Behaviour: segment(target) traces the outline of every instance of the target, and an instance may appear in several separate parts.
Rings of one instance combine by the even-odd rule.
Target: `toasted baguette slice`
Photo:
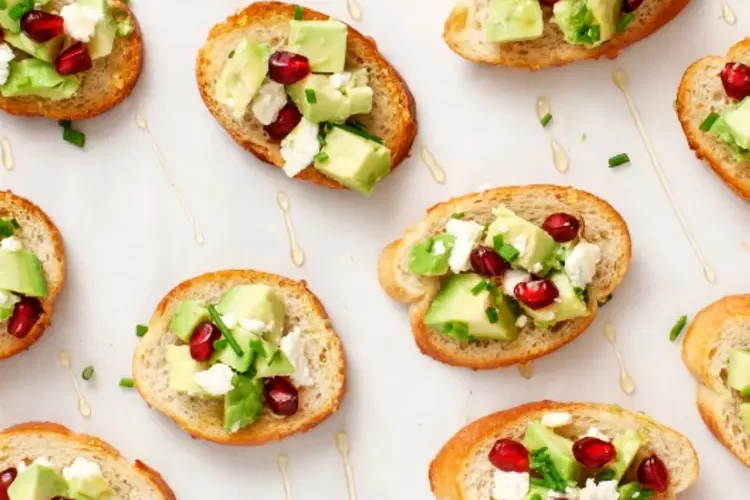
[[[623,279],[629,268],[631,257],[631,240],[625,221],[608,203],[589,193],[571,188],[549,185],[503,187],[466,195],[443,202],[429,209],[426,218],[406,231],[403,237],[387,246],[381,254],[378,270],[380,284],[391,298],[410,305],[409,312],[411,326],[417,345],[422,352],[444,363],[476,369],[488,369],[524,363],[556,350],[579,336],[593,321],[599,302],[604,300]],[[492,221],[492,208],[503,204],[527,220],[540,225],[548,215],[557,212],[567,212],[584,220],[584,239],[601,246],[602,258],[589,289],[589,315],[561,323],[547,330],[536,328],[531,321],[519,331],[518,338],[512,341],[484,340],[468,344],[459,342],[448,336],[429,330],[422,321],[440,287],[439,278],[413,275],[408,268],[409,252],[414,245],[442,231],[455,212],[465,213],[464,219],[484,224]]]
[[[750,65],[750,37],[732,46],[726,57],[714,56],[705,57],[692,64],[686,71],[681,80],[677,95],[677,113],[689,145],[699,159],[704,159],[714,171],[734,192],[747,201],[750,201],[750,161],[739,162],[735,159],[730,148],[715,136],[699,129],[701,124],[711,112],[721,113],[736,102],[727,95],[719,75],[727,62],[741,62]]]
[[[750,435],[745,431],[739,414],[740,396],[726,385],[726,381],[729,353],[732,348],[750,350],[750,295],[736,295],[725,297],[709,305],[696,315],[686,334],[682,348],[682,357],[689,370],[699,382],[697,393],[697,404],[703,420],[718,440],[740,459],[746,466],[750,467]]]
[[[37,116],[59,120],[80,120],[94,117],[108,111],[126,99],[131,93],[141,73],[143,64],[143,42],[139,26],[135,17],[127,5],[121,0],[112,0],[112,10],[124,12],[119,19],[127,15],[134,27],[133,32],[127,36],[116,36],[112,52],[107,56],[94,60],[92,69],[82,73],[82,82],[75,95],[68,99],[54,101],[36,96],[0,98],[0,109],[14,115]],[[58,10],[65,4],[61,0],[53,0]]]
[[[520,406],[486,416],[464,427],[445,444],[430,465],[429,476],[432,490],[438,500],[477,500],[491,498],[494,466],[489,461],[488,454],[495,441],[503,437],[522,441],[528,422],[541,419],[544,414],[550,412],[567,412],[573,415],[573,424],[554,430],[559,434],[574,439],[584,435],[590,427],[594,426],[613,438],[618,433],[627,430],[636,430],[649,439],[639,452],[634,463],[638,463],[648,456],[655,453],[667,466],[670,476],[670,487],[667,492],[657,495],[654,499],[668,499],[690,487],[698,477],[699,469],[698,456],[689,440],[675,431],[660,425],[642,413],[632,413],[614,405],[587,403],[564,403],[549,401],[541,401]]]
[[[239,145],[263,161],[281,168],[285,164],[280,152],[280,142],[271,139],[265,132],[262,124],[248,111],[242,120],[235,120],[229,111],[214,99],[215,87],[229,53],[233,50],[242,38],[249,35],[255,39],[276,46],[284,46],[289,34],[289,22],[294,18],[295,6],[280,2],[255,2],[213,27],[206,43],[199,51],[196,64],[196,75],[200,93],[209,111]],[[393,170],[408,156],[417,132],[416,104],[411,93],[402,77],[378,50],[374,40],[349,27],[348,31],[346,68],[354,70],[362,68],[370,69],[370,85],[374,91],[373,109],[371,113],[357,118],[367,127],[368,131],[384,139],[385,145],[390,149]],[[295,178],[337,189],[343,189],[342,185],[309,166]],[[327,20],[329,16],[310,9],[303,9],[303,20]]]
[[[22,227],[13,234],[26,248],[34,252],[41,262],[48,290],[48,296],[42,301],[43,313],[28,335],[21,339],[11,336],[7,331],[8,321],[0,322],[0,360],[22,352],[38,340],[50,325],[55,301],[63,286],[65,278],[65,263],[62,237],[49,217],[37,206],[31,202],[8,191],[0,191],[0,218],[15,218]]]
[[[110,445],[93,436],[75,433],[62,425],[45,422],[28,422],[7,428],[0,433],[0,470],[16,466],[22,461],[45,457],[58,467],[69,466],[77,457],[92,461],[99,465],[114,494],[113,498],[135,500],[174,500],[176,496],[158,473],[139,460],[131,464],[115,449]]]
[[[543,7],[544,21],[544,29],[542,37],[528,41],[499,44],[485,41],[485,29],[489,0],[461,0],[453,9],[445,24],[443,38],[450,48],[463,58],[476,62],[494,65],[525,68],[531,70],[536,70],[548,67],[565,65],[576,61],[606,57],[613,60],[624,49],[653,33],[673,19],[687,4],[689,0],[644,0],[643,4],[634,12],[634,18],[623,33],[595,48],[588,48],[566,42],[560,29],[552,20],[552,8]]]
[[[173,289],[159,304],[150,321],[147,334],[140,341],[133,359],[133,374],[136,387],[147,403],[169,417],[192,436],[222,444],[235,445],[260,445],[311,429],[339,410],[345,391],[345,357],[341,341],[332,326],[324,307],[303,281],[295,281],[276,275],[250,270],[227,270],[205,274],[184,282]],[[310,364],[314,385],[299,388],[299,410],[294,416],[279,418],[266,414],[249,427],[231,434],[223,428],[223,399],[201,399],[179,394],[168,388],[168,369],[165,352],[166,346],[177,343],[178,338],[168,330],[175,307],[182,301],[188,299],[216,303],[224,292],[233,287],[248,284],[262,284],[271,286],[288,307],[285,331],[295,326],[300,326],[309,341],[305,343],[305,354]]]

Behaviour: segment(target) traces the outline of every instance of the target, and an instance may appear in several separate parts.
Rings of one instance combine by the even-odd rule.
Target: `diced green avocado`
[[[378,143],[339,127],[333,127],[325,138],[326,143],[321,150],[322,155],[317,155],[313,166],[325,175],[339,182],[349,188],[367,195],[372,193],[377,182],[389,173],[391,166],[391,153],[388,148]]]
[[[455,237],[445,233],[434,236],[423,242],[417,244],[413,246],[410,252],[408,265],[411,272],[418,275],[429,276],[441,276],[448,273],[449,267],[448,261],[455,241]]]
[[[282,350],[268,350],[269,356],[259,356],[255,362],[256,378],[269,378],[279,376],[291,376],[296,370]]]
[[[533,421],[528,424],[523,443],[529,451],[535,451],[543,448],[547,448],[551,460],[557,470],[560,474],[563,480],[577,482],[581,472],[581,467],[575,458],[572,451],[573,441],[557,434],[553,431],[545,427],[539,421]]]
[[[17,33],[7,32],[3,35],[6,42],[16,48],[28,54],[37,59],[51,63],[54,62],[62,49],[65,39],[65,35],[60,35],[46,42],[36,42],[22,32]]]
[[[726,144],[730,149],[733,155],[737,161],[743,161],[750,157],[750,151],[739,146],[736,141],[731,130],[728,125],[723,116],[718,117],[709,129],[709,133],[715,135],[718,139]],[[733,109],[731,107],[725,114]]]
[[[527,307],[522,304],[521,305],[525,313],[534,320],[540,323],[553,324],[563,321],[579,317],[586,316],[588,313],[587,305],[577,293],[575,288],[567,275],[562,272],[553,272],[548,277],[556,287],[559,293],[557,301],[546,307],[534,310]]]
[[[452,276],[447,280],[433,301],[424,319],[425,326],[463,341],[474,339],[490,339],[513,340],[517,334],[514,315],[501,294],[489,291],[486,287],[477,287],[485,280],[479,274],[466,273]]]
[[[529,40],[538,38],[542,36],[544,23],[542,11],[539,0],[490,0],[485,35],[487,41],[494,43]]]
[[[616,449],[616,462],[608,467],[614,472],[613,480],[620,481],[630,466],[643,443],[641,436],[636,430],[628,430],[615,436],[613,443]]]
[[[21,31],[20,18],[16,19],[11,18],[9,14],[10,10],[15,6],[26,2],[26,0],[5,0],[5,2],[0,3],[1,8],[0,9],[0,27],[5,32],[18,33]]]
[[[4,321],[8,319],[13,313],[15,308],[15,304],[19,302],[20,298],[16,295],[6,290],[0,290],[0,294],[3,294],[6,298],[5,302],[0,308],[0,321]]]
[[[750,433],[750,403],[745,402],[740,404],[740,408],[739,411],[745,432]]]
[[[101,474],[85,477],[75,477],[68,481],[69,493],[65,496],[75,500],[103,500],[109,498],[110,486],[109,482]]]
[[[552,255],[556,247],[554,239],[541,228],[517,215],[511,210],[503,206],[493,209],[493,214],[496,218],[488,228],[485,244],[493,248],[496,242],[495,237],[499,236],[503,243],[514,246],[520,252],[517,258],[513,263],[513,267],[519,267],[536,274],[542,273],[543,269],[541,269]]]
[[[77,0],[79,4],[95,8],[99,10],[103,13],[103,19],[97,23],[94,34],[88,44],[89,51],[92,59],[96,59],[108,56],[112,51],[117,32],[117,24],[112,16],[110,4],[108,0]]]
[[[740,103],[725,111],[722,115],[723,120],[731,137],[736,145],[742,150],[746,150],[750,149],[750,98],[745,98]],[[715,122],[712,131],[716,124]]]
[[[26,250],[21,250],[13,252],[5,251],[0,251],[0,289],[7,290],[26,296],[43,298],[47,296],[47,287],[41,265],[35,254]]]
[[[55,470],[47,466],[38,464],[33,464],[20,473],[7,490],[9,500],[48,500],[55,497],[66,497],[68,492],[68,485],[64,478]]]
[[[550,497],[548,495],[551,490],[548,488],[539,485],[535,485],[531,484],[528,492],[524,498],[524,500],[546,500]]]
[[[344,71],[346,59],[347,41],[347,26],[343,23],[335,20],[317,21],[304,21],[292,20],[288,46],[289,51],[303,55],[308,58],[313,73],[339,73]]]
[[[170,330],[182,340],[186,342],[190,341],[193,331],[199,323],[210,320],[210,316],[204,303],[194,300],[186,300],[179,303],[174,312],[170,322]]]
[[[228,365],[238,372],[243,373],[247,372],[255,359],[255,353],[250,347],[250,341],[260,338],[255,335],[240,328],[236,328],[232,330],[233,337],[243,352],[242,356],[238,356],[232,348],[228,345],[215,351],[210,360],[210,364],[221,363]]]
[[[255,422],[263,410],[264,406],[263,399],[264,389],[262,380],[256,379],[241,375],[236,375],[233,382],[234,386],[232,390],[226,394],[224,405],[224,428],[229,432],[235,432]]]
[[[554,4],[554,19],[559,26],[565,38],[569,43],[585,45],[591,47],[597,46],[614,37],[617,31],[617,26],[621,10],[621,2],[617,0],[561,0]]]
[[[626,483],[622,485],[618,488],[619,500],[636,500],[646,498],[646,496],[641,494],[644,490],[644,489],[641,483],[637,481],[631,481],[633,482]]]
[[[331,84],[329,76],[325,75],[312,74],[299,82],[287,87],[287,92],[304,117],[314,123],[329,122],[343,122],[353,115],[369,113],[372,109],[373,95],[372,89],[368,87],[356,87],[347,89],[345,93],[337,89]]]
[[[14,60],[10,62],[10,70],[9,77],[5,84],[0,87],[0,93],[4,97],[38,96],[55,101],[70,98],[77,92],[81,82],[76,75],[64,76],[58,74],[53,65],[35,58],[30,58],[23,60]]]
[[[190,349],[188,345],[168,345],[166,351],[166,358],[169,371],[168,383],[168,387],[181,393],[192,394],[200,394],[203,392],[199,385],[194,381],[194,374],[209,369],[209,364],[193,360],[190,354]]]
[[[248,106],[261,87],[268,72],[268,60],[271,54],[270,46],[258,43],[250,37],[244,37],[230,53],[216,84],[215,99],[230,108],[235,119],[241,119],[244,115]]]
[[[270,332],[265,333],[265,337],[273,343],[278,344],[283,332],[286,308],[284,303],[269,285],[244,285],[234,287],[225,293],[216,308],[221,315],[232,315],[238,323],[244,319],[253,319],[261,321],[271,326]]]
[[[729,356],[727,379],[727,385],[741,393],[744,396],[750,396],[750,351],[731,349]]]

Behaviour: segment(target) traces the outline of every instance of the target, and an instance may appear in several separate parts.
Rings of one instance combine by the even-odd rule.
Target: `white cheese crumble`
[[[11,47],[8,44],[4,43],[0,45],[0,85],[5,84],[10,75],[10,62],[16,57]]]
[[[555,312],[551,310],[543,311],[536,310],[536,319],[540,321],[546,322],[553,321],[555,318]]]
[[[530,478],[529,473],[508,472],[497,470],[494,473],[494,481],[492,495],[492,500],[523,500],[528,492],[530,485]]]
[[[585,288],[592,280],[596,272],[596,266],[599,262],[601,258],[601,250],[597,245],[582,241],[576,245],[566,259],[564,268],[566,273],[570,278],[574,286],[581,288]]]
[[[540,273],[543,269],[543,267],[542,263],[538,262],[534,264],[534,265],[532,268],[532,272],[536,274]]]
[[[527,316],[522,314],[516,320],[515,325],[520,328],[523,328],[528,322],[528,318]]]
[[[308,360],[305,354],[305,339],[302,335],[302,331],[296,326],[292,331],[286,334],[280,341],[280,348],[286,356],[294,368],[294,372],[291,377],[296,386],[311,386],[314,382],[311,372]]]
[[[452,235],[455,239],[453,248],[448,263],[452,272],[459,273],[470,269],[470,256],[475,244],[484,231],[484,227],[472,221],[465,221],[453,218],[448,221],[445,229],[447,233]]]
[[[331,85],[334,89],[340,89],[346,86],[351,82],[352,78],[352,73],[337,73],[333,74],[329,77],[329,81]]]
[[[10,298],[8,292],[4,291],[5,290],[0,290],[0,307],[1,307],[7,304]]]
[[[611,438],[605,434],[598,428],[594,426],[591,426],[586,433],[585,437],[592,437],[597,438],[604,441],[610,442]]]
[[[619,494],[617,491],[618,481],[602,481],[597,484],[593,478],[588,478],[584,488],[580,490],[579,496],[579,500],[618,500]]]
[[[100,466],[96,463],[87,460],[83,458],[76,458],[70,466],[63,468],[62,473],[63,477],[69,482],[74,479],[90,480],[96,478],[103,478],[103,475]]]
[[[579,496],[579,489],[574,487],[567,487],[565,492],[548,491],[547,496],[547,500],[578,500]]]
[[[39,465],[48,467],[56,470],[56,466],[46,457],[39,457],[27,465],[25,461],[19,463],[16,468],[19,474],[28,468],[34,465]]]
[[[23,246],[20,241],[13,236],[5,238],[0,241],[0,250],[2,251],[15,252],[21,250]]]
[[[551,412],[543,415],[541,421],[542,425],[548,428],[555,428],[562,427],[568,425],[572,422],[572,415],[567,412]]]
[[[193,375],[194,380],[199,387],[208,394],[214,396],[219,396],[227,394],[233,387],[232,381],[234,374],[232,368],[225,364],[221,363],[217,363],[206,370],[198,372]]]
[[[524,271],[520,270],[516,270],[510,269],[505,274],[503,278],[503,290],[504,294],[509,296],[514,297],[514,289],[517,284],[531,280],[531,275]]]
[[[433,246],[432,249],[432,254],[437,256],[445,254],[446,250],[446,248],[443,242],[441,241],[436,241]]]
[[[281,156],[285,160],[284,171],[289,178],[294,177],[302,171],[313,162],[315,156],[320,150],[321,146],[318,139],[319,126],[302,117],[301,121],[293,131],[281,141]]]
[[[273,328],[273,324],[267,324],[260,320],[254,319],[242,319],[239,323],[242,329],[255,334],[261,333],[269,331]]]
[[[234,433],[238,432],[241,426],[241,423],[238,421],[231,426],[230,433]]]
[[[65,5],[60,12],[60,16],[64,18],[64,29],[66,34],[77,41],[88,43],[93,36],[95,32],[96,25],[105,18],[101,10],[90,6],[82,5],[78,2],[67,5]]]
[[[231,330],[232,329],[237,325],[237,321],[235,317],[231,314],[221,315],[221,319],[224,324],[227,328]]]
[[[277,119],[280,111],[287,103],[287,97],[284,85],[268,80],[259,90],[252,103],[252,111],[254,115],[262,125],[270,125]]]
[[[526,251],[528,242],[528,235],[523,234],[520,235],[513,241],[512,246],[518,250],[520,257],[523,257]]]

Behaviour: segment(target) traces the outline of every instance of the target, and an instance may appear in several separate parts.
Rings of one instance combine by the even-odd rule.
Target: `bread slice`
[[[133,374],[136,387],[146,402],[172,419],[193,437],[230,445],[259,445],[311,429],[339,410],[345,391],[345,357],[341,341],[332,326],[324,307],[303,281],[295,281],[276,275],[250,270],[227,270],[205,274],[184,282],[173,289],[159,304],[149,324],[148,331],[138,344],[133,360]],[[292,417],[277,418],[267,413],[249,427],[232,434],[225,431],[223,423],[223,400],[205,400],[178,394],[168,388],[168,370],[165,351],[168,345],[177,344],[178,338],[168,330],[175,307],[185,299],[200,300],[210,303],[218,302],[224,292],[233,287],[248,284],[262,284],[271,286],[287,306],[287,321],[285,331],[295,326],[301,327],[309,341],[305,343],[305,354],[310,364],[314,385],[299,388],[299,411]]]
[[[139,26],[133,13],[123,0],[111,0],[113,11],[120,10],[128,16],[135,29],[127,36],[117,36],[111,54],[93,61],[92,69],[82,73],[82,82],[76,94],[72,98],[55,101],[35,96],[0,98],[0,109],[14,115],[29,116],[37,116],[59,120],[80,120],[94,117],[108,111],[126,99],[131,93],[141,73],[143,64],[143,42]],[[53,0],[58,9],[66,2],[62,0]]]
[[[704,421],[717,439],[741,460],[746,466],[750,467],[750,435],[744,429],[739,413],[740,398],[738,394],[728,388],[726,381],[729,353],[732,348],[750,350],[750,295],[737,295],[725,297],[709,305],[696,315],[685,336],[682,348],[682,358],[690,371],[698,381],[697,400],[699,411]]]
[[[608,203],[589,193],[568,187],[548,185],[502,187],[466,195],[443,202],[429,209],[426,218],[406,231],[403,237],[387,246],[381,254],[378,270],[380,284],[393,299],[410,305],[409,314],[411,326],[417,345],[422,352],[444,363],[476,369],[488,369],[525,363],[560,348],[580,335],[593,321],[599,302],[604,301],[623,279],[629,268],[631,257],[631,240],[625,221]],[[525,219],[540,225],[548,215],[557,212],[567,212],[584,220],[584,239],[601,246],[602,258],[589,289],[589,316],[563,322],[547,330],[536,328],[531,321],[519,331],[518,338],[512,341],[483,340],[468,344],[428,329],[423,320],[440,287],[440,279],[433,277],[423,277],[412,274],[408,269],[408,258],[412,246],[442,231],[454,212],[464,213],[464,219],[484,224],[492,221],[492,208],[503,204]]]
[[[595,48],[590,48],[566,42],[558,26],[552,22],[552,8],[543,7],[544,21],[544,29],[542,37],[534,40],[501,44],[486,42],[484,29],[490,0],[461,0],[453,9],[445,24],[443,35],[445,41],[452,50],[462,57],[475,62],[536,70],[547,67],[565,65],[576,61],[606,57],[613,60],[625,48],[650,35],[673,19],[687,4],[689,0],[644,0],[642,4],[634,13],[634,18],[623,33]]]
[[[729,147],[712,134],[699,130],[700,125],[711,112],[721,113],[736,102],[727,95],[719,75],[727,62],[741,62],[750,65],[750,38],[746,38],[732,47],[726,57],[711,56],[700,59],[688,67],[680,83],[677,95],[676,110],[689,145],[699,159],[704,159],[714,171],[734,192],[747,201],[750,201],[750,161],[736,161]]]
[[[670,473],[670,489],[665,493],[655,496],[656,500],[670,498],[692,485],[698,477],[699,469],[698,457],[691,443],[682,435],[657,423],[644,414],[630,412],[614,405],[586,403],[564,403],[549,401],[541,401],[520,406],[486,416],[464,427],[445,444],[431,464],[429,475],[432,490],[438,500],[474,500],[490,498],[494,468],[487,458],[489,451],[497,439],[504,438],[522,440],[528,423],[533,420],[539,420],[547,412],[567,412],[573,414],[573,421],[571,425],[556,429],[558,433],[567,437],[576,438],[586,433],[592,425],[611,437],[628,429],[637,430],[648,438],[648,443],[639,451],[636,462],[654,453],[664,462]]]
[[[83,458],[95,462],[101,467],[104,477],[109,482],[115,498],[134,500],[174,500],[176,496],[158,473],[139,460],[131,464],[115,449],[110,445],[93,436],[77,434],[62,425],[45,422],[28,422],[7,428],[0,433],[0,470],[15,467],[22,461],[45,457],[58,466],[68,466],[77,458]]]
[[[283,45],[288,37],[290,20],[294,18],[295,6],[280,2],[256,2],[232,15],[224,22],[213,27],[206,43],[199,51],[196,64],[196,75],[200,94],[212,115],[239,145],[263,161],[280,168],[285,164],[280,152],[280,143],[270,138],[265,132],[262,125],[248,112],[242,120],[235,120],[229,111],[214,99],[215,87],[229,53],[234,49],[241,38],[250,35],[260,42],[265,42],[275,46]],[[349,27],[348,31],[346,67],[353,70],[364,68],[370,68],[370,85],[374,91],[373,109],[371,113],[357,118],[366,126],[368,131],[384,139],[384,144],[390,149],[393,170],[408,156],[417,132],[416,104],[411,93],[402,77],[378,50],[374,40]],[[295,178],[342,190],[342,185],[309,166]],[[303,9],[303,20],[327,20],[329,16],[310,9]]]
[[[27,200],[8,191],[0,191],[0,218],[15,218],[21,227],[14,235],[26,248],[34,252],[41,262],[48,290],[48,296],[42,301],[43,313],[28,335],[21,339],[12,336],[7,332],[8,321],[0,322],[0,360],[4,359],[24,351],[41,337],[51,322],[55,301],[63,286],[65,279],[65,263],[62,237],[52,221],[39,207]]]

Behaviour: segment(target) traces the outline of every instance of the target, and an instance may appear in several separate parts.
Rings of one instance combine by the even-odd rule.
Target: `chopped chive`
[[[683,314],[677,321],[671,329],[670,334],[670,341],[674,342],[680,335],[685,326],[687,322],[687,316]]]
[[[473,295],[477,295],[483,291],[487,289],[488,282],[484,280],[480,280],[473,288],[472,286],[471,292]]]
[[[255,338],[250,340],[249,345],[250,349],[258,355],[262,357],[266,357],[267,353],[266,352],[263,344],[260,339]]]
[[[299,5],[295,5],[294,8],[294,20],[301,20],[303,17],[303,8]]]
[[[322,147],[326,146],[327,142],[324,135],[320,134],[317,137],[319,144]]]
[[[493,238],[493,247],[498,253],[503,246],[503,244],[504,244],[502,235],[498,234],[496,234]]]
[[[496,308],[492,306],[487,308],[485,312],[488,320],[491,324],[494,324],[498,322],[498,312]]]
[[[541,125],[544,127],[545,127],[549,124],[552,119],[552,117],[551,113],[547,113],[540,121]]]
[[[720,116],[718,113],[712,112],[706,118],[699,127],[700,130],[706,132],[710,130],[713,125]]]
[[[316,163],[324,163],[328,161],[329,157],[328,153],[321,151],[314,156],[314,159]]]
[[[121,378],[119,384],[120,387],[126,388],[130,388],[134,387],[134,382],[132,378]]]
[[[136,328],[136,336],[138,337],[142,337],[147,333],[148,329],[149,328],[145,325],[137,325]]]
[[[212,319],[226,339],[228,343],[234,352],[239,356],[243,356],[243,352],[239,345],[238,345],[231,332],[225,325],[216,309],[213,305],[208,306],[208,311]]]
[[[596,481],[598,482],[609,481],[615,478],[615,471],[611,469],[608,468],[603,470],[596,475]]]
[[[588,137],[586,133],[582,133],[581,138],[581,142],[585,142],[586,141]]]
[[[630,159],[627,153],[622,153],[612,157],[608,159],[609,168],[614,168],[619,166],[630,162]]]
[[[600,307],[606,304],[613,299],[613,294],[609,293],[605,298],[598,302],[599,307]]]
[[[33,3],[31,6],[27,3],[22,2],[14,5],[8,10],[8,15],[12,20],[17,21],[21,19],[26,13],[33,9]]]
[[[617,32],[619,33],[623,33],[627,28],[632,21],[634,17],[634,13],[632,12],[628,12],[618,23],[617,28]]]
[[[21,227],[17,220],[18,219],[12,218],[10,222],[13,227],[13,228],[18,229]]]
[[[507,261],[507,262],[512,263],[517,259],[520,253],[516,248],[510,245],[504,244],[498,251],[501,257]]]
[[[534,493],[530,498],[530,500],[542,500],[542,498],[540,494],[538,493]]]
[[[6,9],[7,7],[7,5],[6,0],[0,0],[0,9]]]
[[[368,132],[362,126],[362,128],[346,123],[340,122],[331,123],[331,126],[335,126],[351,133],[372,141],[382,144],[385,143],[383,139]]]
[[[465,213],[463,212],[454,212],[451,216],[451,218],[456,219],[462,219],[465,217]]]
[[[67,142],[81,148],[83,148],[85,144],[85,134],[70,127],[63,127],[63,139]]]
[[[67,128],[71,127],[72,123],[71,120],[59,120],[58,123],[59,126],[63,128]]]
[[[235,54],[235,50],[234,50],[230,51],[230,52],[228,56],[229,59],[233,58]]]
[[[90,380],[92,377],[94,373],[94,367],[92,366],[88,366],[82,370],[82,378],[86,381]]]
[[[317,103],[317,99],[315,90],[313,89],[307,88],[309,89],[305,89],[305,93],[307,102],[311,104],[315,104]]]
[[[213,344],[214,349],[216,350],[220,350],[224,349],[227,345],[227,341],[224,339],[217,339]]]

